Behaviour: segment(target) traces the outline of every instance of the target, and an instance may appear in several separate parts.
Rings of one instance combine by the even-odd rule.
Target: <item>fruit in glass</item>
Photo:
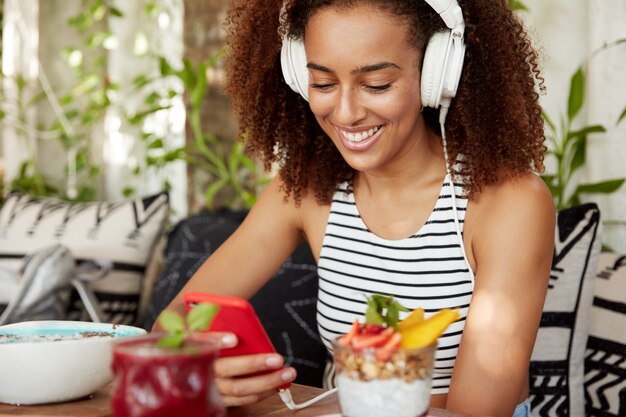
[[[398,417],[416,417],[425,415],[428,411],[437,342],[438,338],[450,324],[459,318],[458,310],[451,309],[442,309],[427,319],[424,318],[424,310],[419,307],[399,322],[399,311],[409,311],[391,297],[377,294],[367,298],[368,309],[365,314],[366,322],[362,324],[355,321],[349,332],[335,340],[333,347],[339,400],[343,415],[349,417],[375,417],[383,415]]]
[[[390,349],[384,345],[360,347],[358,338],[356,347],[335,342],[334,347],[334,358],[337,376],[336,380],[339,396],[339,401],[343,416],[352,417],[374,417],[386,415],[397,417],[416,417],[426,415],[429,406],[433,367],[436,344],[420,348],[404,349],[398,346]]]

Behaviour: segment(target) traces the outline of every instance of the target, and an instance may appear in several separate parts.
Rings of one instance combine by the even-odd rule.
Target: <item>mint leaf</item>
[[[219,309],[216,305],[207,303],[201,303],[194,306],[194,307],[187,316],[187,325],[190,331],[202,331],[208,329],[213,318]]]
[[[164,310],[159,316],[159,324],[169,333],[175,334],[176,333],[185,333],[185,324],[183,319],[178,313],[168,310]]]
[[[391,301],[392,297],[379,294],[373,294],[371,297],[372,302],[376,304],[379,312],[380,310],[382,313],[382,309],[386,307]]]
[[[168,335],[163,337],[159,339],[156,345],[157,347],[166,348],[177,348],[183,345],[185,336],[184,332],[179,332],[177,333]]]
[[[386,315],[385,320],[390,327],[394,327],[396,326],[399,319],[399,303],[395,302],[393,302],[388,306],[387,310],[387,314]]]
[[[185,336],[187,329],[192,332],[206,330],[209,326],[218,309],[216,305],[205,303],[201,303],[194,306],[188,314],[185,321],[181,315],[173,311],[165,310],[159,316],[158,320],[160,325],[168,334],[157,341],[156,346],[164,348],[179,348],[184,344]]]
[[[367,323],[381,325],[383,324],[383,318],[380,313],[382,310],[375,296],[373,296],[366,299],[368,307],[365,313],[365,322]]]
[[[368,308],[365,315],[365,319],[366,323],[373,324],[382,325],[384,322],[383,317],[379,312],[374,309]]]
[[[409,309],[403,306],[391,296],[387,296],[380,294],[374,294],[366,299],[368,307],[365,314],[365,319],[366,323],[381,325],[385,324],[389,327],[395,327],[399,320],[399,311],[410,311]]]

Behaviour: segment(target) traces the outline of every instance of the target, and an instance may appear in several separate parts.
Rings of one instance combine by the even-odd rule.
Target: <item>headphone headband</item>
[[[461,9],[456,0],[426,0],[424,1],[432,7],[440,16],[449,29],[454,29],[461,26],[461,32],[464,28],[464,22]]]
[[[464,35],[464,23],[462,11],[456,0],[423,0],[436,11],[449,29],[435,34],[431,37],[425,50],[421,78],[421,91],[422,105],[435,108],[444,107],[449,107],[452,99],[456,94],[463,66],[465,52]],[[303,41],[294,39],[285,34],[281,51],[281,66],[284,79],[291,89],[299,94],[308,102],[308,75],[306,54]],[[280,15],[282,20],[285,13],[287,1],[282,4]]]

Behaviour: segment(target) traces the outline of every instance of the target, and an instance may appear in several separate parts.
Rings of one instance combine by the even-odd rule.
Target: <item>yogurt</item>
[[[416,417],[424,415],[428,411],[430,397],[431,379],[427,378],[406,382],[400,378],[382,379],[363,381],[351,378],[341,373],[337,379],[339,398],[342,414],[347,417],[378,417],[383,416],[406,417]]]

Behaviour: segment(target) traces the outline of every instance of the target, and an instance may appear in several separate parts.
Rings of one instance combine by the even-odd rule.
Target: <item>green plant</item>
[[[149,106],[134,114],[127,115],[118,93],[120,86],[111,80],[108,67],[109,50],[115,48],[118,41],[109,28],[111,19],[125,19],[124,14],[114,6],[113,0],[82,0],[80,11],[68,19],[66,24],[78,34],[78,41],[63,48],[59,54],[69,70],[67,75],[72,84],[65,88],[47,84],[47,79],[39,78],[36,92],[32,94],[27,81],[21,74],[5,79],[15,90],[15,103],[8,106],[4,92],[0,90],[1,97],[0,118],[11,125],[19,137],[27,141],[28,151],[27,159],[22,163],[17,176],[10,185],[12,189],[35,195],[55,196],[75,201],[91,201],[97,198],[98,186],[103,170],[90,156],[101,153],[100,143],[95,134],[103,129],[105,116],[113,108],[122,116],[122,122],[134,129],[146,144],[145,161],[137,165],[134,171],[136,175],[145,174],[146,167],[159,170],[171,162],[182,159],[181,150],[165,150],[164,140],[144,131],[143,124],[147,117],[169,106],[157,102],[152,93],[147,93],[146,102]],[[42,138],[57,141],[67,154],[67,162],[64,168],[64,178],[55,181],[42,175],[38,165],[37,140]],[[30,109],[43,101],[47,100],[55,116],[54,121],[48,126],[33,127],[27,116]],[[145,0],[144,5],[145,17],[144,22],[156,21],[159,10],[157,2]],[[127,185],[123,190],[124,196],[132,196],[136,190]],[[170,189],[169,183],[165,180],[162,188]]]
[[[194,332],[203,331],[208,329],[218,309],[216,305],[208,303],[197,303],[187,315],[185,319],[178,313],[168,310],[164,310],[159,316],[158,320],[161,327],[168,333],[157,342],[158,347],[177,348],[183,346],[185,338],[187,332]]]
[[[206,171],[211,177],[204,193],[205,206],[210,210],[216,209],[216,196],[221,192],[227,192],[223,206],[230,208],[241,208],[250,209],[256,200],[256,186],[266,183],[267,179],[261,177],[253,160],[245,154],[245,135],[241,138],[230,143],[220,140],[213,134],[203,130],[202,121],[202,103],[208,88],[206,75],[207,69],[215,66],[221,57],[221,53],[217,53],[194,66],[190,60],[184,58],[182,68],[178,69],[173,68],[164,57],[160,58],[161,76],[173,76],[179,79],[184,86],[187,100],[187,116],[193,139],[193,143],[185,149],[185,158],[187,162]]]
[[[38,132],[28,125],[28,111],[38,99],[37,95],[32,92],[31,83],[23,74],[18,73],[12,76],[0,75],[0,120],[11,124],[14,128],[15,134],[25,142],[28,159],[21,164],[18,176],[10,183],[10,188],[37,195],[52,195],[57,192],[57,188],[43,177],[36,162],[36,147],[34,141]],[[12,99],[6,98],[12,95]]]
[[[553,195],[557,208],[561,209],[581,204],[581,195],[588,193],[611,193],[619,189],[624,182],[625,178],[618,178],[592,183],[576,183],[575,174],[586,163],[586,149],[589,134],[606,132],[606,128],[600,124],[588,125],[576,129],[572,126],[584,103],[585,95],[585,68],[584,64],[578,67],[571,78],[567,107],[567,115],[561,116],[557,125],[547,113],[543,111],[543,116],[548,128],[547,140],[549,145],[547,155],[554,157],[556,161],[556,172],[552,174],[547,174],[542,177]],[[599,52],[613,46],[626,42],[626,38],[619,40],[603,46],[590,55],[589,59],[593,58]],[[626,108],[619,117],[618,124],[626,115]]]
[[[3,0],[0,0],[0,64],[2,61],[2,44],[3,40],[4,16],[4,7]]]
[[[38,131],[31,128],[35,140],[43,136],[57,140],[63,147],[68,156],[68,162],[65,168],[67,178],[76,179],[76,183],[69,183],[67,189],[61,189],[49,179],[41,175],[37,162],[36,146],[31,147],[29,158],[22,163],[18,175],[11,183],[12,189],[39,195],[54,195],[77,201],[89,201],[95,199],[96,189],[94,185],[102,170],[91,158],[94,127],[101,123],[105,113],[111,104],[111,96],[119,87],[110,81],[107,75],[107,50],[114,39],[107,26],[108,17],[122,17],[121,12],[112,6],[105,0],[83,0],[80,13],[70,18],[67,24],[76,30],[83,44],[79,46],[72,45],[61,49],[61,56],[73,75],[73,83],[65,92],[48,85],[40,78],[40,91],[26,101],[18,104],[18,121],[21,126],[17,131],[24,130],[28,125],[25,115],[28,108],[37,104],[46,98],[57,116],[50,126]],[[25,96],[20,87],[20,75],[15,80],[18,86],[18,101]],[[85,59],[85,55],[90,55],[91,59]]]
[[[171,109],[173,100],[181,96],[184,90],[165,82],[167,76],[161,73],[159,65],[161,56],[154,53],[158,46],[148,46],[148,35],[144,32],[155,31],[159,15],[172,13],[168,8],[173,6],[170,2],[168,7],[161,0],[144,0],[143,15],[145,24],[144,29],[137,32],[137,37],[144,46],[135,51],[136,56],[154,61],[155,70],[150,73],[140,73],[133,79],[134,95],[143,99],[143,106],[131,113],[125,114],[124,120],[132,129],[141,131],[140,137],[144,151],[144,157],[138,165],[134,167],[133,174],[137,177],[154,174],[158,175],[173,162],[184,160],[185,148],[170,144],[164,132],[157,133],[144,128],[148,118],[163,110]],[[123,195],[129,197],[135,195],[136,189],[130,185],[123,188]],[[170,191],[172,186],[166,175],[162,182],[162,189]]]
[[[511,9],[511,10],[516,11],[520,10],[521,11],[526,11],[530,10],[528,8],[522,1],[518,0],[508,0],[508,3]]]

